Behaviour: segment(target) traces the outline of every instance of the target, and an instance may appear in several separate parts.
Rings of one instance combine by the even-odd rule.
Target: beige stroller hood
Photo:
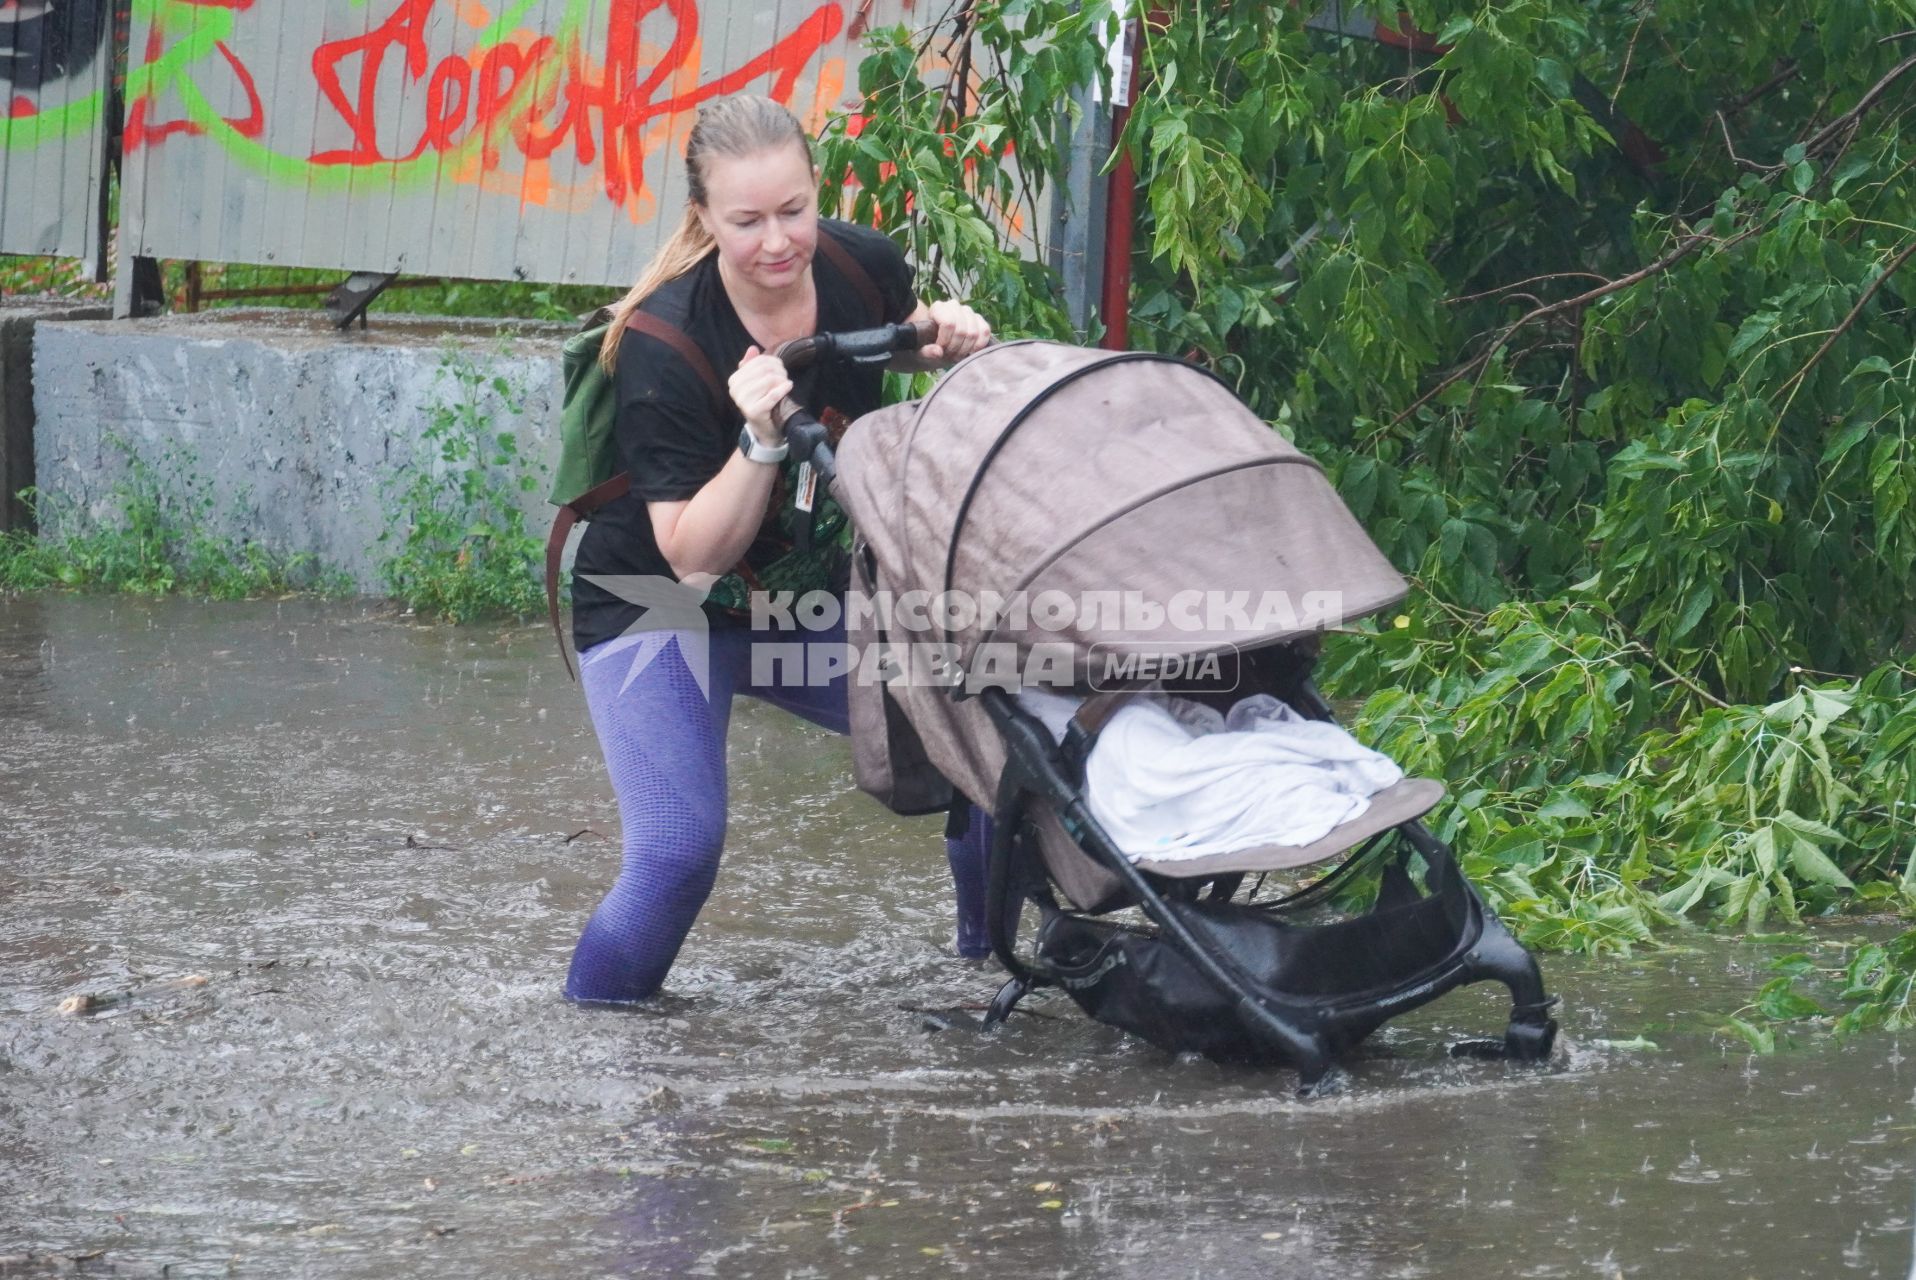
[[[852,590],[900,598],[909,591],[973,602],[1025,600],[1026,610],[956,605],[910,633],[850,610],[853,645],[949,645],[962,669],[976,673],[986,658],[1045,659],[1048,678],[1066,675],[1081,692],[1110,677],[1126,653],[1209,652],[1260,647],[1373,613],[1403,599],[1407,586],[1350,515],[1316,463],[1271,430],[1209,373],[1170,358],[1031,341],[989,347],[954,369],[921,401],[888,407],[859,419],[839,447],[836,495],[860,533]],[[921,679],[894,680],[880,693],[868,661],[853,678],[852,719],[861,785],[904,812],[935,807],[933,791],[894,774],[914,761],[928,763],[973,801],[991,806],[1006,748],[977,702]],[[895,740],[912,729],[923,748]]]
[[[1033,612],[1022,627],[975,624],[937,633],[969,659],[982,642],[1070,644],[1084,682],[1093,644],[1116,650],[1249,648],[1362,616],[1402,599],[1407,586],[1355,522],[1315,463],[1271,430],[1208,373],[1181,362],[1139,353],[1113,353],[1035,341],[989,348],[946,375],[928,397],[865,416],[840,448],[838,497],[867,541],[891,590],[1037,596],[1058,591],[1073,605],[1063,626],[1048,631]],[[1112,595],[1128,591],[1159,607],[1111,611]]]

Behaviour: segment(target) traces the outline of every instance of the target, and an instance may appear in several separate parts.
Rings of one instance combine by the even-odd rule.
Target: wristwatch
[[[759,441],[748,426],[741,428],[738,444],[740,453],[750,461],[762,463],[778,463],[783,461],[789,453],[789,442],[782,442],[775,446],[767,446]]]

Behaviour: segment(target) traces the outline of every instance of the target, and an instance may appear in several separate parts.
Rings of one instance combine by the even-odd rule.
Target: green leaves
[[[1691,687],[1668,679],[1619,625],[1596,608],[1509,604],[1477,617],[1424,600],[1413,607],[1413,626],[1338,640],[1327,653],[1325,680],[1333,689],[1375,688],[1357,719],[1358,735],[1416,771],[1447,779],[1458,799],[1435,819],[1504,912],[1539,945],[1609,950],[1647,939],[1653,926],[1687,916],[1735,931],[1833,909],[1869,877],[1897,873],[1916,846],[1908,752],[1883,750],[1883,742],[1916,743],[1916,706],[1901,668],[1887,668],[1850,685],[1806,685],[1769,706],[1699,706]]]
[[[1406,626],[1333,639],[1324,681],[1362,706],[1358,734],[1458,797],[1434,818],[1505,915],[1531,944],[1609,952],[1640,945],[1680,919],[1734,931],[1835,911],[1862,896],[1902,903],[1916,864],[1916,696],[1910,670],[1916,626],[1916,373],[1907,320],[1916,274],[1896,273],[1916,199],[1916,166],[1893,101],[1827,133],[1900,60],[1889,9],[1804,0],[1732,24],[1712,5],[1608,6],[1541,0],[1487,6],[1416,0],[1408,21],[1447,48],[1427,53],[1312,32],[1291,6],[1173,6],[1142,42],[1136,103],[1122,142],[1142,186],[1131,314],[1134,344],[1201,358],[1317,459],[1380,548],[1417,583]],[[1056,106],[1100,72],[1092,28],[1104,11],[1038,3],[974,5],[972,91],[956,98],[921,74],[927,48],[901,31],[876,37],[860,76],[866,103],[824,139],[825,169],[857,177],[851,212],[909,238],[931,288],[973,294],[1007,331],[1067,335],[1049,278],[1008,232],[1007,215],[1063,170]],[[1800,1011],[1775,992],[1744,1023],[1773,1048],[1765,1018]]]
[[[451,384],[432,407],[420,441],[422,457],[409,482],[392,497],[390,519],[379,541],[397,547],[381,565],[382,578],[393,595],[424,615],[460,622],[495,616],[528,617],[541,609],[540,540],[529,531],[519,497],[539,485],[534,464],[523,456],[515,433],[496,429],[496,420],[520,412],[523,393],[502,376],[492,374],[466,354],[449,348],[439,370],[441,387]]]
[[[188,450],[167,450],[157,462],[148,462],[128,441],[109,435],[105,441],[121,474],[98,509],[56,503],[31,488],[19,494],[32,508],[39,528],[0,532],[0,591],[85,587],[152,595],[176,592],[213,599],[237,599],[307,590],[335,592],[345,589],[342,576],[319,565],[312,555],[279,553],[255,541],[216,531],[248,513],[253,504],[244,494],[216,496],[204,468]]]
[[[923,296],[965,298],[1007,336],[1074,336],[1059,302],[1057,279],[1042,266],[1049,218],[1046,191],[1062,168],[1076,114],[1074,93],[1105,75],[1095,32],[1112,12],[1106,4],[1071,5],[1060,0],[1021,0],[971,6],[966,33],[944,51],[968,74],[955,89],[949,70],[934,67],[931,40],[952,34],[899,27],[872,31],[859,72],[860,102],[855,111],[831,118],[818,143],[824,205],[845,217],[877,226],[907,241]]]

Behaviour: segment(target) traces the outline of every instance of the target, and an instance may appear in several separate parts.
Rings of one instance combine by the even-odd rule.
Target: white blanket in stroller
[[[1369,808],[1369,797],[1403,779],[1402,769],[1382,754],[1365,748],[1338,725],[1307,719],[1273,696],[1262,693],[1237,702],[1226,715],[1200,703],[1149,692],[1119,707],[1101,731],[1087,763],[1086,788],[1090,811],[1128,858],[1162,861],[1220,854],[1262,845],[1300,846],[1316,841]],[[1059,740],[1080,699],[1028,688],[1018,698]]]

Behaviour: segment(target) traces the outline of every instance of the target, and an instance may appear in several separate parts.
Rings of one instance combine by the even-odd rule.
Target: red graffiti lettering
[[[463,122],[470,106],[471,90],[471,66],[461,58],[446,58],[435,67],[428,85],[427,106],[428,121],[423,146],[442,151],[451,148],[455,132]],[[455,88],[457,96],[449,101],[449,92]]]
[[[149,123],[148,117],[152,106],[150,95],[140,95],[129,107],[125,135],[125,147],[130,151],[177,134],[203,136],[206,130],[200,123],[186,119],[172,119]],[[223,117],[224,121],[243,137],[256,140],[263,134],[265,123],[264,103],[252,73],[224,42],[216,42],[214,47],[233,71],[250,106],[245,117]]]
[[[422,27],[436,0],[404,0],[386,21],[358,37],[324,43],[314,50],[310,64],[323,96],[348,124],[353,141],[351,147],[315,153],[310,159],[317,164],[369,164],[416,157],[423,149],[423,144],[407,157],[387,156],[380,151],[377,134],[377,80],[386,55],[395,48],[404,53],[407,71],[415,81],[426,72],[428,56]],[[360,59],[357,93],[349,99],[341,79],[340,64],[357,55]]]
[[[264,105],[252,73],[224,42],[218,42],[215,47],[228,63],[238,79],[249,101],[249,114],[242,119],[226,118],[227,122],[243,137],[255,140],[262,135],[265,123]]]
[[[526,81],[536,79],[541,64],[549,58],[556,48],[556,42],[545,37],[526,49],[508,44],[498,46],[489,51],[481,65],[479,79],[480,86],[475,117],[475,128],[484,140],[483,168],[496,169],[501,161],[493,126],[512,104],[515,95]],[[520,132],[525,113],[523,108],[513,130],[516,135]]]
[[[426,45],[434,14],[449,0],[377,0],[373,23],[352,35],[317,44],[308,59],[322,117],[318,129],[344,141],[313,150],[303,158],[312,165],[366,167],[411,162],[429,153],[450,154],[479,142],[475,168],[480,175],[501,169],[510,150],[530,165],[542,165],[567,147],[581,169],[596,169],[607,199],[622,206],[647,189],[646,164],[664,142],[658,125],[713,99],[769,79],[769,96],[788,104],[822,49],[846,28],[841,2],[821,2],[762,51],[706,80],[701,75],[700,0],[607,0],[605,26],[591,33],[571,31],[562,40],[522,32],[465,53],[434,57]],[[202,136],[206,128],[190,118],[157,119],[152,94],[141,94],[129,106],[125,145],[129,153],[176,136]],[[240,136],[258,140],[267,130],[265,108],[252,73],[226,42],[211,45],[236,79],[249,106],[246,114],[225,121]],[[163,65],[178,52],[157,18],[146,35],[145,66]],[[251,9],[258,0],[173,0],[182,4],[241,11]],[[197,65],[169,67],[159,86],[189,84]],[[398,110],[397,94],[417,92],[424,88],[424,112]],[[394,137],[396,120],[424,117],[417,137]],[[473,181],[473,169],[462,169],[459,181]]]
[[[151,94],[140,94],[129,104],[123,144],[129,153],[174,135],[202,136],[206,129],[197,122],[186,119],[150,121],[154,106]],[[248,114],[242,117],[225,117],[225,122],[244,138],[256,140],[263,135],[266,121],[263,100],[252,72],[225,42],[216,42],[214,47],[232,71],[248,102]],[[157,18],[148,34],[144,61],[149,65],[159,62],[166,49],[165,31]],[[190,7],[249,10],[257,0],[179,0]]]
[[[644,186],[644,128],[656,119],[680,114],[711,98],[734,92],[770,74],[772,97],[787,102],[814,56],[844,28],[839,4],[822,4],[765,52],[689,92],[659,98],[664,86],[693,67],[699,44],[699,14],[695,0],[612,0],[608,19],[603,70],[595,76],[579,46],[562,49],[549,37],[528,44],[502,43],[470,58],[451,55],[428,70],[423,26],[435,0],[401,0],[388,18],[362,35],[322,44],[311,57],[322,96],[349,128],[350,145],[314,152],[312,163],[362,166],[414,159],[429,149],[444,151],[458,144],[468,126],[486,140],[482,168],[499,167],[502,131],[528,161],[549,160],[570,137],[580,166],[589,166],[603,158],[605,191],[615,203]],[[397,155],[382,145],[379,135],[381,72],[388,56],[400,55],[411,80],[427,79],[427,123],[418,144]],[[671,42],[649,67],[642,62],[640,27],[655,12],[673,21]],[[562,72],[535,94],[524,92],[549,68]]]

